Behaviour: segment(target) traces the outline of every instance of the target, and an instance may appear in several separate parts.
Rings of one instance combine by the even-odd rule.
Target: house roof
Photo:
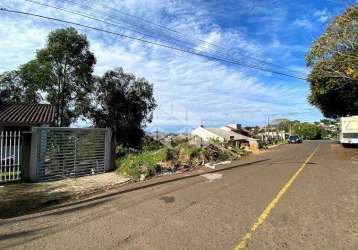
[[[0,105],[0,124],[10,126],[27,126],[43,124],[50,124],[54,122],[55,118],[55,110],[54,106],[46,104],[24,104],[4,103]]]
[[[237,133],[232,131],[228,131],[220,128],[203,128],[210,132],[217,135],[218,136],[223,138],[226,140],[230,140],[230,138],[234,138],[234,140],[254,140],[254,139]]]
[[[239,133],[241,134],[242,132],[248,134],[248,135],[252,135],[251,131],[248,130],[243,128],[238,128],[232,127],[234,126],[230,124],[222,127],[225,131],[225,129],[228,130],[228,129],[234,132]]]

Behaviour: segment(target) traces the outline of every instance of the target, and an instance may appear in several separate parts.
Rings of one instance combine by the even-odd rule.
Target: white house
[[[236,146],[249,146],[251,150],[251,148],[257,148],[257,140],[254,139],[240,134],[232,131],[220,128],[205,128],[201,126],[191,131],[191,135],[200,137],[203,141],[204,142],[209,142],[212,140],[218,140],[221,142],[230,142],[234,144]]]

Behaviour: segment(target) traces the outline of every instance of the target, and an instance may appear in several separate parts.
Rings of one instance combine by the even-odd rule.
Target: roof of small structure
[[[232,131],[228,131],[220,128],[203,128],[210,132],[215,134],[220,137],[225,138],[223,139],[228,140],[231,138],[232,138],[235,140],[254,140],[254,139],[240,134]]]
[[[52,124],[55,120],[55,107],[51,105],[47,104],[36,104],[2,103],[0,106],[0,124],[10,126],[27,126],[45,124]]]

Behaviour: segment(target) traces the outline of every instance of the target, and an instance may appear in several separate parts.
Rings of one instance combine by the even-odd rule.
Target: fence
[[[20,131],[2,131],[0,135],[0,182],[8,182],[13,181],[20,180],[20,169],[21,139],[21,135]]]
[[[109,168],[110,162],[111,133],[109,129],[100,129],[92,128],[88,129],[70,128],[57,128],[37,127],[32,129],[31,149],[30,172],[30,178],[34,181],[39,181],[59,179],[70,177],[75,177],[87,175],[91,175],[105,172]]]

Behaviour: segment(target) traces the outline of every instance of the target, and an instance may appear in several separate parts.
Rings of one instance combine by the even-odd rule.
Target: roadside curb
[[[39,206],[28,210],[21,211],[15,216],[4,217],[1,219],[13,219],[32,214],[43,213],[47,213],[51,214],[51,211],[71,206],[76,206],[102,199],[106,199],[118,195],[165,184],[182,180],[196,177],[201,175],[219,172],[252,165],[258,163],[270,160],[271,159],[265,158],[242,163],[240,165],[239,161],[233,162],[217,169],[210,169],[202,168],[187,172],[175,175],[155,177],[141,182],[135,182],[132,180],[109,187],[98,189],[88,193],[71,195],[59,198],[49,202],[40,204]]]
[[[108,192],[110,193],[104,194],[96,195],[89,198],[82,197],[82,200],[68,203],[65,205],[68,206],[75,205],[79,203],[90,202],[99,199],[106,198],[120,194],[127,193],[134,191],[164,184],[182,180],[196,177],[204,174],[208,174],[218,172],[225,171],[241,167],[250,166],[250,165],[271,160],[265,157],[265,159],[261,159],[240,164],[236,164],[239,162],[234,162],[225,167],[212,170],[212,169],[207,170],[203,168],[197,169],[190,172],[187,172],[175,175],[167,176],[162,176],[153,178],[140,182],[135,182],[125,185],[118,186],[117,189],[123,188],[123,190],[114,190],[117,188],[109,189]],[[64,207],[61,205],[51,207],[51,210]]]
[[[16,207],[23,206],[22,208],[17,208],[16,212],[5,214],[0,214],[0,220],[3,219],[13,218],[32,213],[37,211],[41,211],[46,208],[55,206],[64,203],[79,200],[91,196],[98,194],[129,184],[133,180],[129,179],[129,180],[120,183],[114,184],[109,184],[104,186],[71,193],[67,193],[55,194],[51,197],[40,196],[36,202],[30,202],[30,200],[15,200],[4,202],[0,207],[2,211],[9,209],[14,206]],[[28,204],[25,207],[24,204]]]

